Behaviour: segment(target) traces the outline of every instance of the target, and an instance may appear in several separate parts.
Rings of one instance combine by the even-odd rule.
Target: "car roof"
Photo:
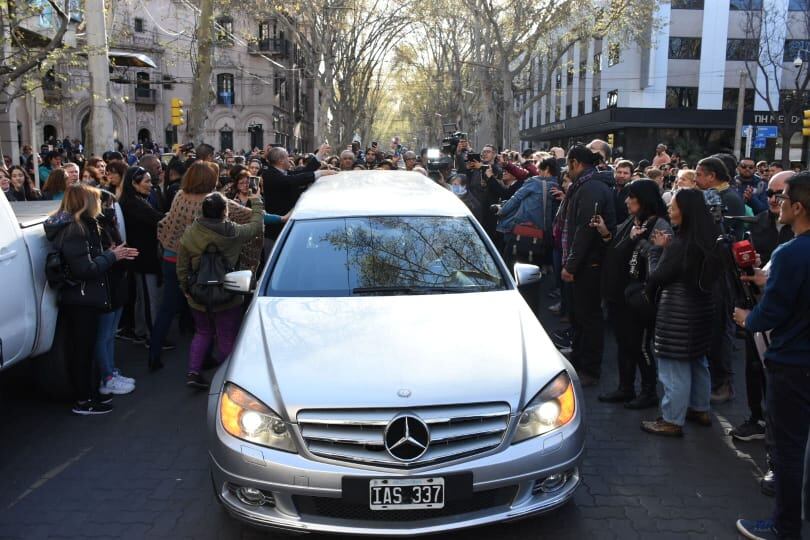
[[[466,205],[454,194],[418,172],[375,170],[371,171],[347,171],[320,178],[301,196],[291,216],[293,220],[363,216],[400,216],[413,215],[436,216],[468,216],[470,212]]]

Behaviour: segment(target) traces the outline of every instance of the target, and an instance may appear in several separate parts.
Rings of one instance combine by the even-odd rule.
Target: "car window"
[[[504,289],[506,283],[497,263],[467,217],[363,217],[357,218],[306,220],[293,222],[264,293],[270,296],[330,296],[451,293]]]

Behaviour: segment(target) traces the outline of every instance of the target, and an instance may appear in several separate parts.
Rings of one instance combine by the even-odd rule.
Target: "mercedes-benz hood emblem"
[[[428,448],[430,440],[429,427],[418,417],[411,415],[402,415],[393,419],[386,428],[384,436],[385,448],[391,456],[400,461],[407,462],[413,461],[424,455]]]

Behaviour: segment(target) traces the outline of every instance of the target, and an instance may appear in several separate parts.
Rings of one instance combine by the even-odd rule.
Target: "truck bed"
[[[48,216],[59,208],[60,201],[28,201],[26,202],[12,202],[10,205],[16,217],[21,228],[26,228],[38,225],[45,221]]]

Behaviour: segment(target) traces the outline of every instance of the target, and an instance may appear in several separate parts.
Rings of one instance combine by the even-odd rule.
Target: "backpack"
[[[62,235],[60,235],[55,243],[57,249],[48,253],[46,256],[44,269],[46,280],[51,289],[58,292],[65,288],[77,285],[79,283],[70,278],[70,271],[61,254],[62,244]]]
[[[206,310],[210,311],[217,307],[229,304],[237,295],[224,289],[224,276],[233,270],[226,257],[214,243],[210,243],[200,256],[198,270],[194,272],[189,262],[189,294],[196,303],[205,306]]]

